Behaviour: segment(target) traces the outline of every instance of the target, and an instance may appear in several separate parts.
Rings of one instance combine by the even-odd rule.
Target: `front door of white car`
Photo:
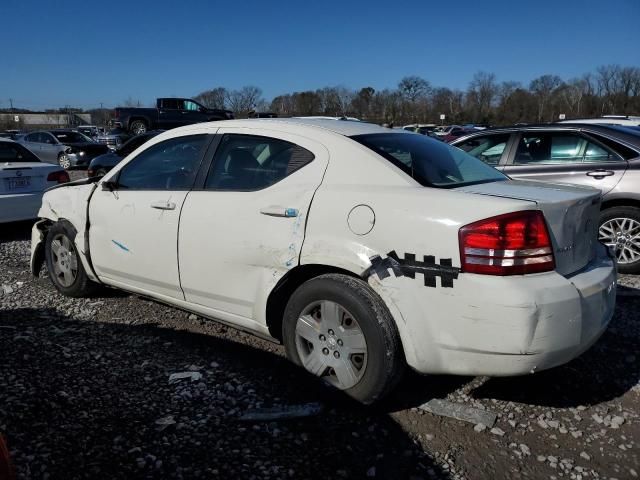
[[[206,307],[220,318],[232,320],[249,319],[264,323],[264,303],[269,291],[288,270],[298,265],[307,217],[314,193],[320,184],[328,162],[328,152],[324,146],[308,138],[287,133],[229,127],[219,129],[220,141],[203,188],[189,192],[182,211],[178,243],[181,284],[187,301]]]
[[[95,271],[103,281],[120,287],[183,300],[184,296],[180,287],[177,258],[177,243],[180,212],[188,192],[193,186],[205,150],[211,140],[211,136],[202,134],[177,137],[157,143],[143,151],[99,185],[91,200],[89,212],[91,257]]]

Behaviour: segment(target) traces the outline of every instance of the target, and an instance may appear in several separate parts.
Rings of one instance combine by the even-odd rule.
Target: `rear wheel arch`
[[[640,199],[626,198],[618,198],[614,199],[608,200],[603,201],[601,207],[601,212],[611,208],[616,207],[632,207],[640,209]]]
[[[278,340],[282,341],[282,325],[284,313],[289,299],[295,290],[307,281],[322,275],[334,273],[346,275],[356,278],[360,278],[356,273],[338,267],[321,264],[307,264],[300,265],[292,269],[283,276],[269,294],[266,304],[266,318],[267,326],[271,335]]]

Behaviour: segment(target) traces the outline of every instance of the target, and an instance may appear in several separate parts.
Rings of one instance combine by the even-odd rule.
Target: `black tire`
[[[98,284],[90,280],[87,276],[81,261],[76,247],[73,241],[77,233],[75,228],[68,221],[58,221],[48,230],[45,242],[45,257],[50,279],[57,290],[66,296],[75,297],[84,297],[91,296],[98,289]],[[59,240],[66,236],[69,247],[68,251],[75,255],[76,261],[76,267],[75,274],[72,275],[73,279],[68,285],[64,285],[64,278],[60,275],[56,274],[56,268],[54,268],[54,262],[58,262],[59,257],[55,254],[53,244],[54,240]]]
[[[604,241],[603,232],[603,226],[611,221],[615,222],[615,219],[628,219],[640,225],[640,209],[635,207],[627,206],[616,206],[602,211],[600,215],[599,236],[600,241]],[[640,273],[640,258],[634,261],[625,260],[621,251],[617,248],[618,263],[617,268],[619,273],[628,274],[636,274]],[[631,236],[640,233],[640,229],[634,228],[633,232],[631,232]],[[620,242],[624,243],[624,238],[620,238]],[[608,234],[612,231],[608,229]],[[629,255],[629,250],[625,254]]]
[[[138,135],[146,133],[148,129],[148,127],[145,121],[143,120],[134,120],[130,125],[129,131],[134,135]]]
[[[96,171],[96,175],[97,177],[101,177],[105,175],[109,172],[106,169],[102,168],[101,168]]]
[[[367,357],[365,369],[357,383],[351,387],[342,391],[363,404],[371,404],[381,399],[393,389],[402,376],[406,364],[400,339],[395,322],[381,298],[361,279],[339,274],[327,274],[312,279],[304,283],[293,293],[286,307],[283,322],[283,339],[287,356],[293,363],[304,368],[296,345],[296,325],[300,316],[307,307],[315,302],[328,301],[336,303],[348,311],[355,319],[366,341]]]
[[[58,155],[58,162],[59,166],[65,169],[69,169],[71,166],[71,164],[67,154],[61,151]]]

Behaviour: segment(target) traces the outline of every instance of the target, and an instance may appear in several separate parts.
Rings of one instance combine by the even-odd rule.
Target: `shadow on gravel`
[[[31,229],[36,220],[31,220],[27,221],[15,222],[0,224],[0,243],[13,242],[11,241],[29,240],[31,237]]]
[[[536,405],[555,407],[575,407],[581,405],[588,406],[611,400],[623,395],[640,381],[640,364],[638,357],[640,350],[640,320],[635,313],[640,307],[640,298],[618,297],[616,311],[608,328],[598,342],[580,357],[566,365],[529,376],[506,378],[492,378],[470,393],[477,398],[493,398]]]
[[[391,418],[323,389],[319,383],[278,355],[216,337],[146,325],[134,326],[73,320],[53,310],[17,309],[0,311],[0,430],[6,435],[20,478],[70,479],[169,478],[365,478],[375,471],[375,478],[448,478]],[[302,403],[321,400],[326,409],[319,415],[295,420],[268,422],[239,422],[238,415],[250,408]],[[170,374],[191,369],[202,374],[202,380],[167,382]],[[155,421],[170,416],[174,420],[164,430]]]

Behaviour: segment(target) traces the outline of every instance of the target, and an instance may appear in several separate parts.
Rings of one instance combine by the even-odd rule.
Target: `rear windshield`
[[[358,135],[351,138],[374,151],[389,161],[409,175],[422,185],[439,188],[452,188],[475,184],[507,180],[508,178],[497,170],[485,164],[481,161],[457,148],[451,146],[443,142],[420,135],[400,133],[383,133],[375,134]]]
[[[39,162],[40,160],[26,148],[19,144],[7,142],[0,142],[0,163],[11,162],[15,163],[18,162]]]

